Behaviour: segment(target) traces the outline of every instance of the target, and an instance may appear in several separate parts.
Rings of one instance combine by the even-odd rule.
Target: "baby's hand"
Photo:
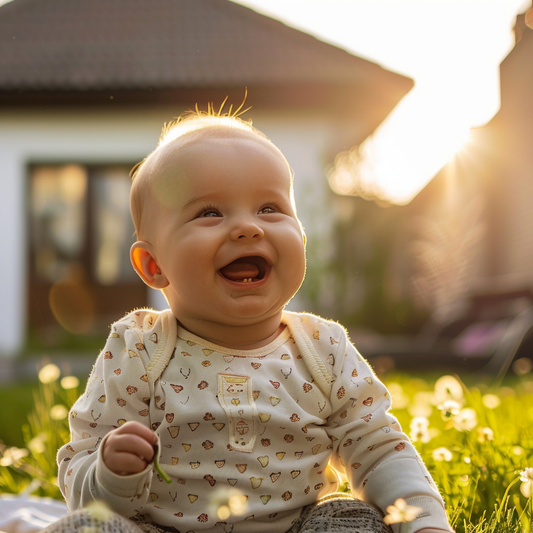
[[[154,445],[157,441],[154,433],[148,428],[137,422],[132,421],[126,423],[122,426],[110,432],[105,442],[102,455],[105,465],[113,472],[119,475],[129,475],[138,473],[144,470],[151,461],[154,454]]]

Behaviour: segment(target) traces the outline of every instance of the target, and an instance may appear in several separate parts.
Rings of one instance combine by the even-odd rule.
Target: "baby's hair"
[[[261,131],[253,127],[251,118],[247,122],[239,117],[245,113],[252,107],[249,107],[243,110],[247,95],[245,90],[244,100],[234,111],[231,103],[227,112],[223,112],[228,99],[227,95],[217,111],[212,102],[207,104],[207,110],[200,110],[197,103],[194,110],[188,110],[168,123],[164,123],[157,145],[154,151],[133,167],[130,172],[130,176],[133,181],[140,171],[145,162],[161,147],[189,133],[210,127],[223,127],[251,132],[269,140]]]
[[[267,136],[253,126],[251,119],[246,121],[239,117],[251,108],[243,109],[247,94],[245,93],[244,98],[241,104],[235,109],[230,105],[228,111],[224,111],[228,98],[227,96],[217,110],[212,103],[208,103],[207,110],[200,110],[196,104],[195,109],[187,111],[168,123],[164,123],[156,148],[146,157],[131,169],[130,174],[132,181],[132,186],[130,198],[130,206],[136,234],[138,237],[142,216],[142,208],[147,190],[146,186],[150,181],[153,170],[150,163],[161,148],[172,142],[185,136],[200,134],[202,129],[216,129],[221,136],[252,133],[270,142]],[[291,188],[292,186],[292,170],[291,172]]]

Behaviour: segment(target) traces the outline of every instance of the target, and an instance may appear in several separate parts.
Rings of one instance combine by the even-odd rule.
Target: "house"
[[[501,93],[501,109],[487,125],[472,132],[472,138],[405,210],[405,227],[408,232],[412,255],[409,273],[415,283],[414,296],[429,309],[436,319],[444,322],[461,314],[467,307],[472,296],[492,293],[525,294],[533,289],[533,152],[533,36],[533,30],[527,28],[522,15],[517,17],[515,29],[516,45],[500,65]],[[513,303],[518,313],[526,303],[517,301]]]
[[[228,0],[16,0],[0,7],[0,152],[3,207],[0,211],[3,256],[0,285],[3,301],[0,318],[5,327],[0,346],[1,355],[13,355],[31,347],[41,350],[90,345],[90,335],[95,332],[98,345],[110,322],[133,308],[145,305],[162,306],[159,294],[148,291],[132,271],[128,257],[133,231],[128,212],[129,169],[155,147],[162,124],[193,106],[220,105],[227,96],[234,107],[240,104],[247,88],[246,106],[253,106],[247,116],[283,150],[296,174],[295,190],[300,214],[308,235],[311,268],[299,302],[312,301],[320,291],[320,274],[327,257],[333,218],[324,170],[338,152],[364,140],[412,87],[412,81]]]

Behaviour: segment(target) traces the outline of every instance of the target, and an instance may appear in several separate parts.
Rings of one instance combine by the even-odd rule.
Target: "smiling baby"
[[[113,531],[157,531],[221,533],[390,532],[383,520],[387,508],[400,498],[419,510],[414,521],[402,525],[402,533],[451,531],[439,492],[408,438],[390,412],[390,394],[350,342],[342,325],[312,315],[285,311],[285,306],[301,286],[305,272],[305,236],[295,208],[291,168],[280,150],[258,130],[238,118],[196,112],[167,126],[157,148],[134,169],[130,206],[138,238],[131,250],[132,266],[147,285],[164,292],[169,311],[137,310],[115,323],[92,372],[86,390],[69,413],[73,440],[58,451],[59,485],[72,511],[102,499],[118,515],[128,519],[124,530],[115,525]],[[347,475],[352,494],[338,493],[337,471]],[[392,530],[397,533],[401,524],[392,524]]]

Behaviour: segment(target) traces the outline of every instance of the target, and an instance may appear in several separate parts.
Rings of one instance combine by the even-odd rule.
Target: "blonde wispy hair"
[[[158,141],[156,148],[147,156],[133,167],[130,172],[130,176],[133,182],[146,161],[163,146],[189,133],[210,127],[223,127],[251,132],[269,140],[263,133],[252,125],[252,119],[244,120],[240,117],[249,110],[251,106],[243,109],[247,96],[247,92],[245,91],[244,99],[235,110],[231,103],[227,112],[223,111],[228,99],[228,95],[223,101],[217,111],[212,101],[207,104],[207,110],[200,110],[197,103],[194,110],[189,110],[167,123],[164,123]]]
[[[150,154],[132,168],[130,172],[132,183],[130,198],[131,213],[135,228],[135,232],[138,237],[142,214],[142,208],[147,192],[146,187],[139,182],[150,181],[145,179],[140,180],[143,171],[149,162],[160,149],[172,142],[185,136],[193,135],[207,129],[220,129],[220,134],[230,136],[238,132],[247,133],[252,133],[270,142],[269,138],[263,133],[252,125],[252,119],[244,120],[240,117],[251,108],[249,107],[243,110],[247,95],[245,91],[244,100],[235,110],[231,104],[228,110],[224,111],[228,98],[227,96],[217,109],[213,103],[208,103],[207,110],[201,110],[196,103],[195,110],[189,110],[169,122],[164,124],[156,147]],[[152,175],[153,168],[149,168],[148,177]],[[292,170],[291,172],[291,186],[292,184]]]

